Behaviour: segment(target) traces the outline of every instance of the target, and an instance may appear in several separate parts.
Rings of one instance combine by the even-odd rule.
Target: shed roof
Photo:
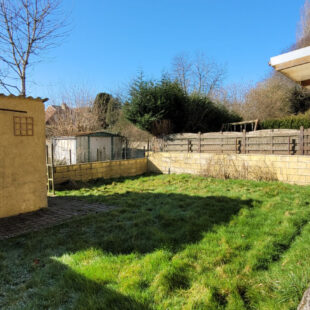
[[[92,132],[84,132],[78,133],[74,135],[68,136],[64,136],[52,137],[55,139],[71,139],[77,137],[83,136],[96,137],[121,137],[120,135],[111,133],[106,131],[96,131]]]
[[[276,70],[287,76],[289,78],[305,87],[310,89],[310,46],[303,48],[299,49],[270,58],[269,64]]]
[[[114,134],[106,131],[94,131],[92,132],[86,132],[82,133],[78,133],[74,136],[92,136],[97,137],[102,136],[104,137],[119,136],[118,134]]]
[[[6,95],[2,93],[0,93],[0,99],[1,97],[8,98],[14,98],[21,99],[34,100],[38,101],[45,102],[49,100],[48,98],[44,98],[38,97],[35,98],[31,96],[28,96],[26,97],[22,95],[17,95],[9,94],[11,95]]]

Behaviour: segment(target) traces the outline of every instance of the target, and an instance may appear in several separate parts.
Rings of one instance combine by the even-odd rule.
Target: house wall
[[[0,218],[19,214],[36,210],[47,206],[46,183],[45,137],[45,118],[44,105],[42,101],[38,99],[27,99],[20,97],[8,96],[0,96],[0,109],[5,109],[23,111],[27,113],[22,113],[0,110]],[[14,135],[14,116],[21,117],[33,117],[33,135],[29,136]]]
[[[54,180],[55,184],[60,184],[69,180],[74,181],[87,181],[92,179],[105,178],[105,179],[122,177],[131,176],[141,175],[147,172],[147,158],[142,158],[140,159],[120,160],[101,162],[86,163],[74,165],[60,166],[54,167]]]
[[[193,153],[177,152],[157,152],[155,153],[150,153],[148,159],[148,170],[151,172],[170,173],[174,173],[178,174],[183,173],[195,174],[209,176],[231,176],[244,179],[273,179],[292,184],[306,185],[310,185],[310,156],[300,155],[290,156],[286,155],[228,154]]]

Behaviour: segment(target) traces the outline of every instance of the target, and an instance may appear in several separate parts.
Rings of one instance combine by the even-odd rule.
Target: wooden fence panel
[[[155,139],[151,142],[150,149],[155,152],[163,151],[170,152],[191,152],[206,153],[245,154],[274,154],[293,155],[297,154],[310,155],[310,130],[299,129],[301,130],[265,130],[252,132],[246,133],[248,132],[211,133],[197,134],[189,133],[168,135],[161,139]]]

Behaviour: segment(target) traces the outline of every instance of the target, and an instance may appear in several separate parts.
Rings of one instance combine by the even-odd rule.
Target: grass
[[[57,195],[102,202],[120,207],[110,212],[89,216],[49,229],[0,242],[0,309],[199,309],[296,309],[304,291],[310,283],[310,265],[308,259],[310,255],[310,188],[283,184],[276,182],[262,182],[235,180],[218,180],[186,175],[159,175],[98,182],[81,189],[58,191]]]

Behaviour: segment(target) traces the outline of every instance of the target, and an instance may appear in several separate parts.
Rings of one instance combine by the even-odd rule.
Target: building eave
[[[310,47],[305,47],[291,52],[282,54],[271,58],[270,59],[269,65],[273,67],[277,71],[281,73],[302,86],[310,89]]]

